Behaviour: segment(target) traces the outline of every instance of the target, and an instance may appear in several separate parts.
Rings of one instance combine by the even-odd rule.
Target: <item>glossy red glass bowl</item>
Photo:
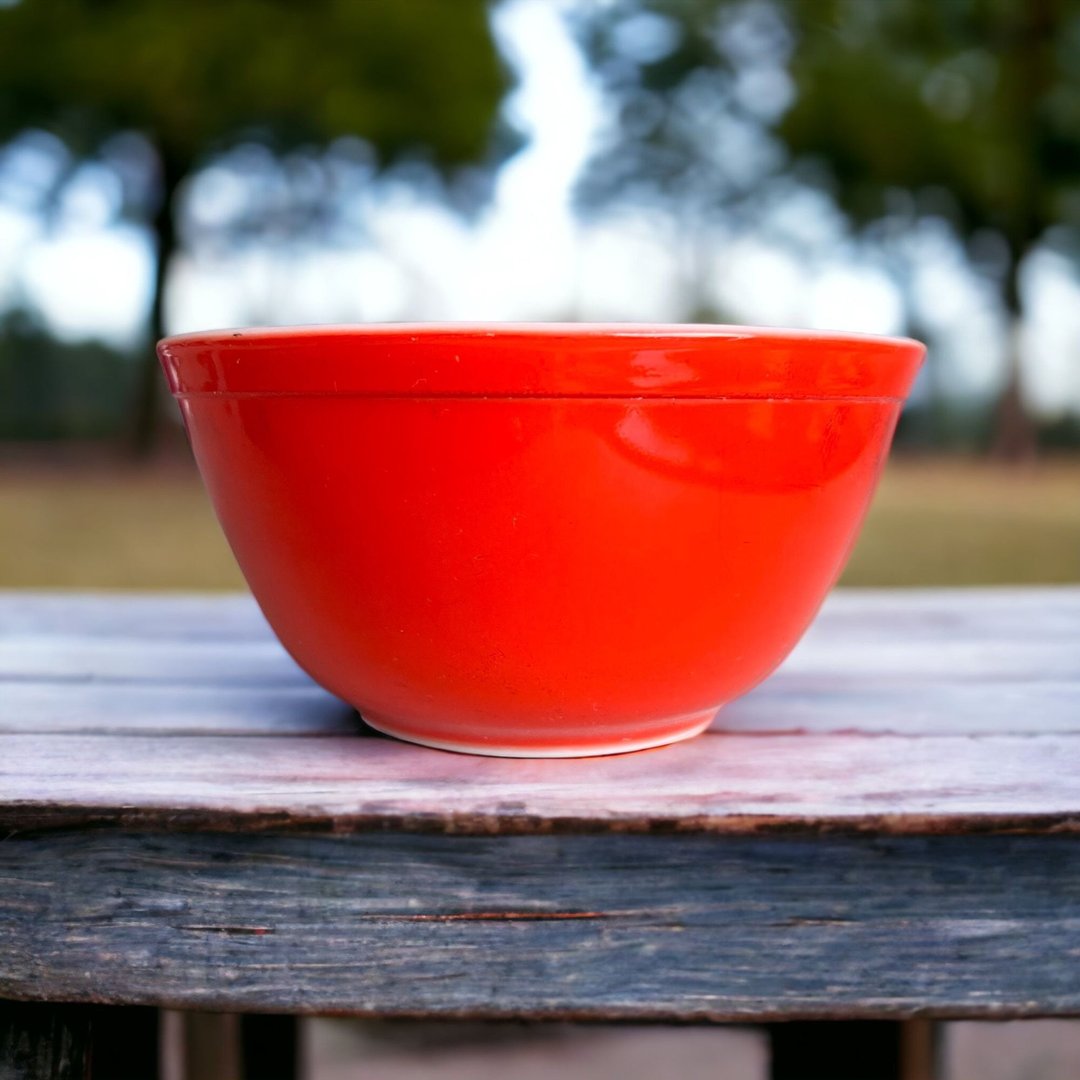
[[[356,707],[372,726],[405,739],[445,749],[520,756],[578,756],[640,749],[692,736],[709,724],[720,706],[762,680],[793,648],[844,565],[875,487],[901,405],[924,351],[910,340],[711,326],[385,325],[201,333],[166,339],[158,349],[217,514],[251,589],[284,646],[313,678]]]

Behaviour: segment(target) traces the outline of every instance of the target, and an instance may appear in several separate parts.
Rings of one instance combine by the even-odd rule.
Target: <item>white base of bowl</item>
[[[400,740],[427,747],[455,753],[514,758],[576,758],[615,755],[655,748],[692,738],[700,734],[710,725],[716,714],[716,709],[686,717],[688,726],[671,734],[640,740],[624,740],[608,743],[592,743],[575,746],[549,746],[537,748],[493,743],[463,743],[433,739],[398,729],[393,720],[361,714],[364,721],[371,728]]]

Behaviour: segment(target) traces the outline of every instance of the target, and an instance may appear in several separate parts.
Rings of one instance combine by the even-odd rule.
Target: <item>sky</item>
[[[188,252],[174,265],[166,317],[171,332],[239,325],[392,320],[534,320],[582,318],[600,321],[664,321],[685,318],[679,249],[660,222],[640,213],[584,224],[572,212],[572,187],[605,120],[604,104],[563,21],[564,0],[508,0],[495,13],[495,31],[519,81],[505,108],[529,141],[499,172],[491,203],[471,222],[399,186],[370,193],[365,211],[374,244],[291,250],[285,254]],[[109,185],[100,168],[85,170],[68,194],[60,226],[47,230],[41,221],[0,203],[0,303],[29,302],[65,337],[97,336],[122,345],[139,339],[149,302],[152,252],[146,233],[134,224],[115,224]],[[900,298],[883,272],[858,258],[839,228],[821,213],[815,223],[825,254],[811,266],[780,249],[746,237],[718,245],[710,261],[714,301],[747,323],[889,333],[902,330]],[[917,288],[948,357],[948,389],[956,396],[989,397],[997,390],[1004,367],[1004,330],[949,236],[931,228],[916,240],[922,255]],[[1048,253],[1034,259],[1025,276],[1032,315],[1024,329],[1027,397],[1041,411],[1080,410],[1080,287],[1064,265]],[[221,175],[197,180],[191,197],[210,199]]]

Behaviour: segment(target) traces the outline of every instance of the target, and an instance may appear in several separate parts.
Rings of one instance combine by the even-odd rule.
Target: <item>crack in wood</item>
[[[476,921],[552,921],[576,919],[606,919],[632,916],[639,912],[608,912],[586,911],[543,912],[503,911],[480,911],[473,912],[400,914],[360,916],[361,918],[374,921],[437,922]]]
[[[251,935],[258,936],[275,933],[274,928],[263,926],[236,926],[196,925],[178,925],[174,929],[191,932],[216,933],[234,935]]]

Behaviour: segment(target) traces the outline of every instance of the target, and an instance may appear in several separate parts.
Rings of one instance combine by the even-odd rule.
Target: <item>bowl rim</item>
[[[173,393],[181,398],[215,395],[274,396],[550,397],[834,398],[897,401],[904,399],[925,355],[925,346],[914,339],[836,331],[698,323],[406,322],[390,323],[266,326],[190,332],[163,338],[156,347]]]
[[[628,339],[755,340],[792,340],[853,342],[905,348],[926,348],[921,341],[902,335],[888,335],[831,329],[765,326],[745,324],[646,322],[485,321],[419,321],[235,326],[170,334],[160,340],[157,346],[201,342],[306,337],[390,337],[397,338],[461,336],[466,338],[504,336],[531,338],[571,337]]]

